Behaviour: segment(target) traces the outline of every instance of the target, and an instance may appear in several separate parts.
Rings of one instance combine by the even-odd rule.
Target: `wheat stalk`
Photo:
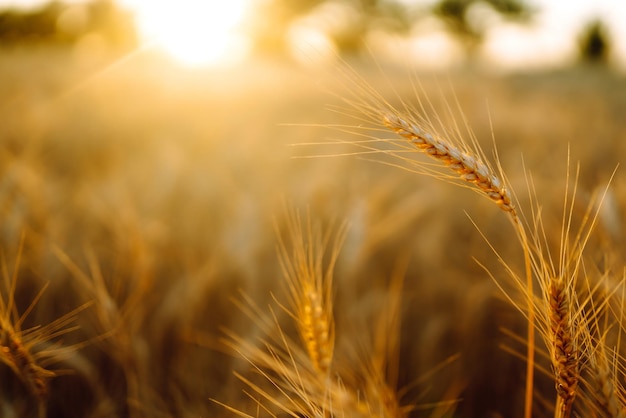
[[[606,295],[596,292],[602,281],[592,284],[584,266],[584,253],[598,219],[600,207],[606,191],[597,202],[592,198],[580,219],[577,230],[573,230],[580,165],[577,165],[573,186],[570,193],[570,170],[568,169],[559,241],[558,260],[553,260],[539,205],[535,202],[533,217],[535,224],[532,247],[533,267],[543,292],[543,316],[541,320],[543,328],[542,334],[549,353],[555,380],[556,398],[555,417],[570,417],[573,413],[573,404],[579,396],[584,400],[585,394],[580,387],[580,383],[586,383],[582,374],[582,368],[591,366],[592,377],[600,371],[593,368],[600,363],[594,357],[594,351],[603,350],[604,338],[593,337],[590,326],[601,336],[607,331],[602,329],[597,317],[609,302]],[[586,277],[587,290],[580,290],[582,276]],[[601,346],[592,348],[591,340]]]
[[[525,408],[525,418],[530,418],[532,413],[533,394],[535,342],[535,314],[533,282],[533,263],[528,235],[512,201],[512,196],[504,181],[504,175],[501,168],[497,172],[488,162],[469,126],[465,124],[469,140],[464,140],[461,130],[455,123],[454,129],[446,129],[441,119],[437,118],[442,131],[449,132],[449,136],[438,134],[434,122],[427,117],[425,107],[420,100],[422,115],[417,115],[415,110],[405,105],[406,115],[397,110],[363,81],[364,85],[357,85],[355,99],[343,99],[349,104],[362,112],[365,117],[391,130],[407,141],[412,147],[438,161],[458,175],[457,180],[471,184],[477,191],[497,204],[504,212],[508,213],[520,241],[524,257],[525,275],[525,282],[522,289],[527,299],[526,315],[528,326],[527,334]],[[444,179],[449,178],[436,170],[425,168],[417,171]],[[369,151],[378,151],[367,142],[356,144]],[[399,153],[391,152],[392,156],[405,160]]]

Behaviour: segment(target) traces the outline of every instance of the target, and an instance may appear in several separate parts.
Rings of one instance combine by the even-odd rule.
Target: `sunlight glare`
[[[127,0],[128,5],[134,12],[141,35],[146,41],[160,49],[184,65],[195,66],[215,65],[236,62],[245,56],[248,46],[245,38],[238,30],[246,16],[250,5],[248,0],[211,1],[181,0],[174,2],[158,2],[147,0]]]

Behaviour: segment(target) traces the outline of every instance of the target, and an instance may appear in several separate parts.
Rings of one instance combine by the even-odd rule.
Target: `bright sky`
[[[516,59],[522,60],[536,58],[547,64],[553,63],[557,64],[561,60],[571,57],[575,52],[576,48],[577,36],[587,23],[596,18],[600,19],[607,27],[619,65],[626,70],[626,0],[528,0],[529,3],[535,6],[540,10],[533,27],[511,26],[496,29],[491,34],[488,46],[508,57],[513,65]],[[516,54],[507,54],[507,49],[516,51]],[[523,37],[516,36],[519,32]]]
[[[576,37],[588,21],[599,17],[607,26],[612,39],[615,54],[621,67],[626,69],[626,0],[526,0],[540,10],[533,26],[502,25],[492,26],[489,32],[485,46],[485,53],[489,56],[496,57],[500,65],[512,67],[520,65],[557,65],[575,54],[576,48]],[[188,33],[197,27],[222,29],[222,34],[211,33],[201,34],[203,39],[225,39],[228,35],[232,42],[238,42],[243,49],[242,39],[237,39],[232,29],[245,11],[246,5],[259,0],[231,0],[227,1],[183,0],[172,1],[138,0],[118,0],[124,5],[139,11],[140,23],[148,37],[172,49],[178,49],[181,60],[198,58],[196,53],[181,36],[188,34],[191,36],[199,33]],[[434,34],[432,42],[423,40],[417,43],[417,53],[428,53],[428,48],[441,51],[439,44],[447,42],[442,36]],[[22,7],[35,6],[46,2],[46,0],[0,0],[0,7],[8,5]],[[184,4],[189,5],[193,12],[178,17],[179,24],[174,31],[171,22],[176,15],[174,9]],[[401,0],[407,3],[431,3],[436,0]],[[211,54],[220,54],[220,46],[216,45]],[[239,47],[231,44],[228,48],[231,51]],[[67,3],[85,0],[63,0]],[[175,33],[182,35],[177,38],[170,35]],[[221,49],[227,48],[221,44]]]

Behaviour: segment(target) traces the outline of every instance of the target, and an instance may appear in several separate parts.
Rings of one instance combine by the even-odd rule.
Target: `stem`
[[[526,276],[527,306],[528,311],[527,318],[528,323],[527,340],[527,358],[524,414],[524,418],[532,418],[533,391],[534,385],[534,366],[535,344],[535,312],[533,300],[534,291],[533,288],[533,280],[530,253],[527,236],[523,227],[516,216],[513,219],[519,233],[524,253],[524,260]]]
[[[554,417],[556,418],[560,418],[569,417],[569,412],[566,413],[566,409],[564,406],[564,399],[559,396],[557,396],[557,401],[556,401]]]

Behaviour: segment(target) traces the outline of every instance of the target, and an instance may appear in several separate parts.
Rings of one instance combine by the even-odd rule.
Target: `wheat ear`
[[[305,227],[298,213],[292,213],[287,216],[289,233],[291,242],[289,247],[280,237],[279,242],[280,263],[289,288],[291,299],[291,311],[295,318],[299,333],[314,368],[319,373],[323,375],[328,373],[333,356],[334,346],[334,324],[332,306],[332,287],[333,271],[343,238],[343,229],[337,236],[334,247],[330,254],[329,262],[325,271],[323,265],[325,254],[331,238],[330,234],[323,234],[317,229],[313,228],[308,218]]]
[[[550,350],[558,399],[555,413],[555,417],[566,417],[570,415],[572,406],[576,397],[579,378],[579,360],[578,349],[575,336],[573,333],[574,325],[572,320],[571,295],[566,282],[563,278],[551,278],[548,288],[548,308],[549,328],[552,345]]]
[[[24,322],[40,300],[48,286],[44,285],[23,312],[19,315],[15,297],[18,275],[24,243],[24,237],[22,236],[15,262],[14,271],[9,273],[6,259],[2,256],[1,274],[5,285],[5,292],[0,292],[0,362],[7,366],[22,383],[24,387],[36,401],[39,416],[45,416],[46,410],[46,403],[49,393],[49,380],[58,375],[53,371],[47,369],[48,365],[58,362],[80,347],[80,343],[68,346],[52,343],[52,340],[76,330],[79,326],[73,325],[79,313],[91,304],[87,303],[45,325],[37,325],[27,329],[23,329]]]
[[[40,402],[44,402],[48,394],[48,383],[49,379],[55,376],[54,372],[47,370],[39,365],[31,351],[31,347],[23,342],[19,334],[14,331],[9,323],[2,323],[0,333],[0,361],[10,368],[13,372],[22,382],[29,392]]]
[[[383,123],[390,129],[407,140],[419,150],[443,163],[460,175],[461,179],[475,185],[506,212],[516,213],[509,194],[499,177],[494,173],[490,166],[476,156],[463,151],[450,142],[426,132],[414,123],[410,122],[396,114],[389,113],[383,116]]]
[[[77,344],[63,347],[48,343],[53,339],[77,330],[78,326],[72,325],[76,320],[79,313],[92,305],[87,303],[58,318],[47,325],[37,326],[27,330],[21,330],[22,322],[38,301],[47,286],[44,286],[21,317],[13,320],[6,310],[12,305],[12,297],[8,304],[0,298],[0,361],[9,367],[22,382],[28,391],[40,402],[44,402],[48,396],[50,379],[57,375],[54,371],[46,369],[45,366],[60,360],[83,345]],[[46,344],[47,348],[40,348]],[[14,307],[9,310],[14,312]]]
[[[15,296],[18,272],[23,248],[24,237],[22,237],[18,250],[13,274],[8,273],[6,259],[2,258],[2,273],[7,293],[6,298],[0,294],[0,361],[10,368],[13,372],[22,382],[27,389],[38,401],[41,413],[44,402],[48,394],[48,380],[54,376],[54,372],[45,369],[38,364],[33,347],[39,340],[45,340],[44,333],[41,328],[36,327],[30,332],[21,330],[22,324],[26,317],[35,306],[43,294],[48,285],[43,286],[24,313],[18,317],[15,302]]]

